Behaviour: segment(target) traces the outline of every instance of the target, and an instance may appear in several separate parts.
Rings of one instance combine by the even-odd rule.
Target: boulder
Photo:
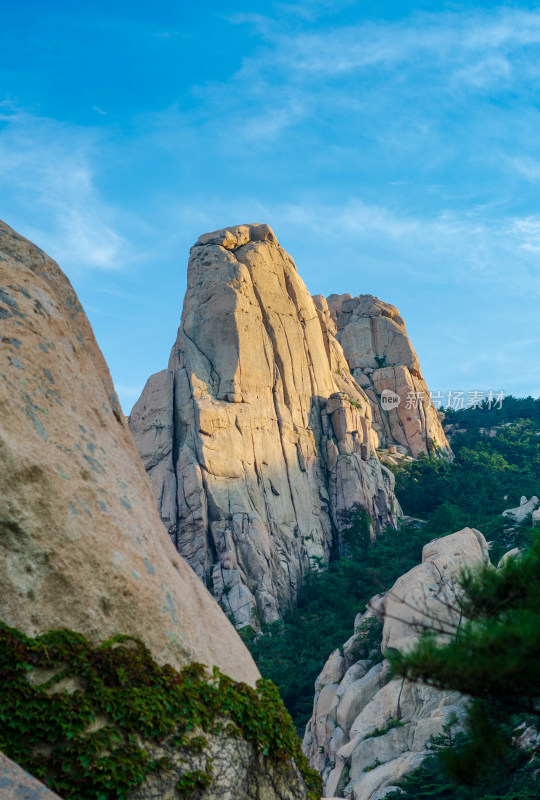
[[[534,516],[540,502],[537,496],[532,496],[529,501],[525,496],[522,496],[519,507],[508,509],[502,512],[502,516],[506,517],[515,523],[521,523],[529,514],[533,514],[533,526],[540,515]]]
[[[433,541],[424,546],[422,554],[422,563],[398,579],[388,594],[386,600],[382,652],[392,648],[404,651],[413,646],[425,628],[432,628],[435,622],[442,635],[451,635],[455,630],[456,612],[459,607],[459,589],[457,581],[462,570],[489,563],[488,547],[484,535],[475,529],[466,528],[460,531]]]
[[[291,257],[280,246],[268,225],[254,224],[228,228],[201,236],[191,251],[186,295],[177,339],[167,369],[150,378],[130,415],[130,426],[155,492],[159,512],[175,545],[239,627],[275,621],[294,603],[299,582],[313,564],[328,561],[337,544],[335,532],[344,528],[344,513],[358,505],[371,516],[373,533],[395,523],[399,508],[393,492],[393,475],[377,458],[370,402],[350,372],[341,347],[301,280]]]

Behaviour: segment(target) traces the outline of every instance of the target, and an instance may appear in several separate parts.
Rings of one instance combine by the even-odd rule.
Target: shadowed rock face
[[[141,457],[153,484],[160,514],[179,550],[240,626],[275,621],[294,599],[299,581],[315,558],[327,562],[343,524],[342,513],[357,503],[368,511],[376,529],[395,522],[392,474],[375,457],[377,438],[372,428],[370,402],[350,373],[341,348],[311,298],[290,256],[281,248],[267,225],[245,225],[203,235],[191,250],[187,289],[180,328],[167,369],[151,377],[131,414],[130,423]]]
[[[451,450],[443,430],[435,406],[430,403],[430,394],[421,372],[418,358],[408,337],[403,319],[395,307],[370,295],[351,296],[333,294],[326,299],[319,295],[314,298],[327,324],[341,344],[353,376],[364,389],[372,404],[375,427],[382,447],[397,445],[414,457],[438,449],[451,457]],[[399,399],[399,404],[393,407],[385,402],[385,397],[391,400],[393,392]]]
[[[141,637],[158,659],[179,668],[193,660],[214,666],[236,679],[254,682],[259,675],[250,655],[217,604],[173,547],[156,511],[154,496],[121,410],[105,363],[84,312],[70,284],[55,262],[4,224],[0,223],[0,590],[0,620],[33,636],[51,628],[68,627],[99,641],[120,633]]]

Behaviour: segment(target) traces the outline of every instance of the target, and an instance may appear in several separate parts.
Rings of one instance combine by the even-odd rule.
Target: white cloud
[[[450,85],[456,82],[482,87],[509,77],[514,59],[519,60],[524,48],[540,45],[540,12],[503,8],[488,11],[421,13],[396,22],[363,22],[341,26],[328,27],[324,30],[283,32],[283,27],[258,15],[245,17],[243,21],[250,22],[263,34],[269,46],[260,54],[245,61],[240,74],[253,77],[254,73],[266,74],[268,69],[312,81],[375,67],[392,68],[407,62],[423,74],[425,80],[432,81],[436,75]]]
[[[2,213],[7,222],[40,245],[73,274],[91,269],[117,269],[123,266],[125,253],[129,251],[129,246],[114,224],[115,210],[104,200],[96,186],[95,167],[100,157],[98,141],[94,132],[62,124],[26,111],[7,108],[4,104],[4,109],[0,116],[0,180]]]
[[[516,147],[536,147],[537,120],[531,120],[527,130],[524,105],[533,108],[540,72],[540,11],[526,11],[509,7],[414,14],[396,21],[362,21],[338,26],[330,15],[322,23],[318,15],[329,7],[325,1],[312,6],[304,1],[273,5],[267,17],[259,13],[232,15],[230,23],[247,25],[257,44],[247,47],[236,73],[191,89],[199,105],[186,124],[208,139],[208,148],[222,147],[227,156],[240,157],[247,147],[267,152],[270,147],[288,144],[287,137],[306,138],[308,148],[317,139],[319,162],[328,141],[343,144],[346,135],[359,152],[355,138],[388,147],[389,152],[423,151],[428,166],[452,158],[458,148],[478,149],[478,159],[490,158],[483,142],[500,136],[510,145],[510,117],[514,124]],[[493,92],[513,92],[510,102],[493,102]],[[172,139],[177,148],[179,131]],[[166,123],[169,111],[160,115]],[[158,134],[164,142],[167,130]]]
[[[510,166],[520,175],[526,178],[528,181],[533,182],[540,180],[540,161],[530,157],[524,156],[520,156],[509,159]]]
[[[289,128],[302,120],[306,115],[306,104],[292,101],[282,108],[270,109],[247,118],[243,121],[244,133],[244,140],[248,143],[261,145],[274,141]]]
[[[115,388],[124,414],[129,415],[130,412],[133,406],[140,396],[142,391],[142,387],[126,385],[119,383],[115,383]]]
[[[463,86],[467,86],[479,89],[487,88],[495,82],[499,83],[510,83],[512,78],[512,66],[509,58],[496,54],[487,56],[456,70],[453,75],[451,83],[454,87]]]

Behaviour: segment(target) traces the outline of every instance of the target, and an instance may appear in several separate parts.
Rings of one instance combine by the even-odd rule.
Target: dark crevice
[[[221,380],[221,378],[212,361],[209,357],[187,333],[183,326],[182,332],[185,337],[203,357],[207,361],[210,366],[209,375],[210,375],[211,387],[216,398],[218,397]]]

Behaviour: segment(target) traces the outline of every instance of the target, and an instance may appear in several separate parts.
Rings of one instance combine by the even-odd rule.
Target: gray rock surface
[[[539,515],[534,516],[539,505],[540,501],[537,496],[532,496],[529,501],[525,496],[522,496],[519,506],[514,508],[505,510],[501,515],[516,523],[522,522],[529,514],[533,514],[533,526]]]
[[[190,252],[187,290],[178,337],[172,351],[168,369],[151,377],[130,416],[130,426],[154,489],[160,514],[176,546],[239,626],[276,621],[294,600],[301,577],[316,560],[327,561],[343,526],[343,513],[357,504],[366,509],[373,521],[373,532],[394,524],[399,508],[393,494],[393,476],[378,460],[369,399],[351,375],[341,347],[316,308],[290,256],[281,248],[269,226],[257,224],[225,229],[201,236]]]
[[[462,569],[489,563],[487,543],[482,534],[474,529],[467,528],[432,542],[424,547],[421,563],[399,578],[389,592],[372,600],[366,613],[357,617],[354,634],[341,649],[332,653],[316,683],[313,715],[306,728],[303,747],[313,767],[321,773],[325,783],[325,796],[349,797],[353,800],[370,800],[381,797],[405,774],[416,768],[427,754],[426,747],[430,737],[441,733],[443,725],[453,721],[459,726],[464,714],[465,698],[454,692],[442,691],[420,684],[413,684],[398,678],[390,679],[388,662],[357,661],[355,653],[366,622],[378,618],[384,621],[381,648],[383,654],[389,646],[405,651],[416,642],[423,628],[437,626],[443,635],[452,633],[459,618],[459,593],[457,579]]]
[[[213,782],[209,788],[200,790],[196,793],[197,800],[305,800],[307,791],[304,781],[294,761],[284,762],[281,767],[256,754],[252,744],[237,736],[214,735],[205,733],[207,747],[203,754],[186,757],[186,753],[165,741],[161,747],[144,745],[155,759],[166,757],[170,760],[171,769],[149,776],[145,783],[130,793],[129,800],[175,800],[180,796],[176,788],[179,780],[186,772],[203,771],[211,758]]]
[[[314,298],[322,316],[342,346],[353,376],[365,390],[372,404],[374,423],[382,447],[399,446],[415,458],[422,453],[442,452],[451,458],[452,454],[435,405],[431,402],[429,389],[422,375],[417,355],[409,339],[403,319],[395,307],[371,295],[354,296],[333,294],[326,299],[319,295]]]

